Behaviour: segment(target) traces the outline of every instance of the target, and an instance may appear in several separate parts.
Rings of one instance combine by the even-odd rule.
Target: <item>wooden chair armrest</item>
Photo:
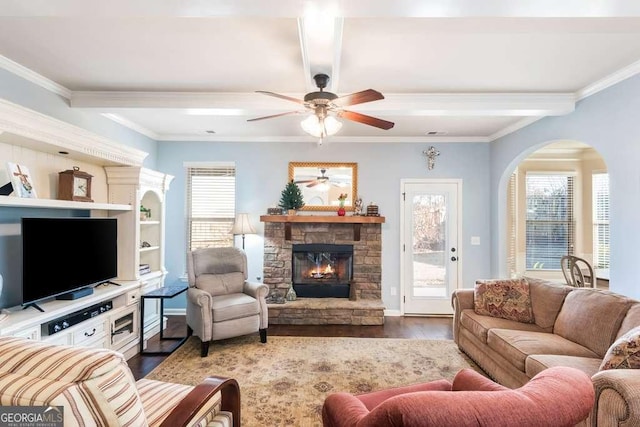
[[[199,384],[179,403],[162,423],[160,427],[187,426],[192,419],[201,409],[206,403],[210,399],[219,391],[221,392],[221,410],[232,412],[233,418],[233,427],[240,427],[241,408],[240,407],[240,392],[238,383],[235,379],[213,376],[209,376]]]

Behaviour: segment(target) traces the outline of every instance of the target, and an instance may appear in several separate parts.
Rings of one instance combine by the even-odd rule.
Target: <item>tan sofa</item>
[[[525,323],[477,314],[474,310],[474,289],[457,289],[452,295],[454,339],[460,349],[472,359],[492,378],[501,384],[511,388],[519,388],[544,369],[555,366],[568,366],[580,369],[592,378],[596,394],[594,409],[582,426],[640,426],[640,370],[626,369],[599,370],[602,360],[612,343],[625,333],[640,324],[640,302],[606,290],[567,287],[538,279],[528,279],[533,313],[535,323]]]

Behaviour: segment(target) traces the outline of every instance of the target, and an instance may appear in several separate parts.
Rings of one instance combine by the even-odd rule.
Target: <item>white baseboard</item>
[[[164,315],[178,315],[185,316],[186,314],[186,308],[165,308],[164,311]]]
[[[395,309],[393,310],[389,310],[385,309],[384,312],[384,316],[394,317],[401,316],[403,315],[400,310]]]

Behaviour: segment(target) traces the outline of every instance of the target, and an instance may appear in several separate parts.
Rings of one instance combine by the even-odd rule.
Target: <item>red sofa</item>
[[[541,372],[519,389],[509,389],[494,382],[471,369],[463,369],[457,374],[452,382],[441,380],[358,395],[346,393],[333,393],[326,398],[322,410],[323,423],[324,427],[378,427],[393,426],[422,427],[571,427],[588,417],[594,403],[594,390],[590,377],[578,369],[567,367],[554,367]]]

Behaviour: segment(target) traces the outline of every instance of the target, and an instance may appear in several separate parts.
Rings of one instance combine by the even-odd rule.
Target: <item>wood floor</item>
[[[307,336],[330,337],[358,337],[381,338],[432,339],[452,339],[452,319],[448,317],[385,317],[385,324],[381,326],[322,325],[269,325],[268,336]],[[136,355],[127,361],[136,380],[142,378],[163,361],[167,356]],[[175,336],[183,336],[186,332],[185,316],[168,316],[167,328],[164,334],[168,337]],[[176,344],[170,341],[160,341],[156,335],[149,342],[147,350],[163,350]],[[215,343],[211,344],[210,351],[215,351]]]

